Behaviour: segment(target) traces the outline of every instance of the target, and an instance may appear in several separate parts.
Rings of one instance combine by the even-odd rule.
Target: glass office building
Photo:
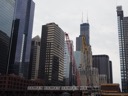
[[[64,82],[66,86],[69,86],[70,84],[71,79],[70,72],[70,53],[68,52],[68,48],[67,44],[68,40],[67,43],[65,40],[64,49]]]
[[[15,4],[15,0],[0,0],[0,74],[6,74],[7,70],[8,62],[10,51],[11,40],[13,25],[14,14]]]
[[[84,35],[86,37],[86,41],[87,45],[90,45],[90,39],[89,36],[90,35],[89,31],[90,33],[89,29],[90,25],[89,27],[89,23],[82,23],[84,24],[80,24],[80,35]]]
[[[120,58],[121,76],[122,90],[124,92],[128,92],[128,17],[124,17],[123,10],[122,11],[122,6],[117,6],[117,12],[118,26],[118,30],[119,44]]]
[[[16,3],[17,8],[16,6],[15,22],[13,34],[12,45],[11,49],[11,53],[9,70],[9,74],[13,74],[18,75],[23,77],[28,78],[29,61],[30,57],[31,41],[33,25],[34,12],[35,4],[32,0],[17,0]]]
[[[76,51],[81,51],[82,47],[82,36],[84,35],[86,39],[85,40],[87,41],[85,41],[88,47],[90,44],[90,39],[89,34],[90,36],[90,29],[89,31],[90,26],[89,23],[83,23],[81,24],[80,25],[80,33],[79,37],[76,37]]]

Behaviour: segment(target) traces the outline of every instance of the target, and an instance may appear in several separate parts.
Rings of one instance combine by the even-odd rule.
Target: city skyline
[[[124,12],[124,16],[128,16],[128,13],[126,9],[128,8],[128,1],[124,0],[111,0],[111,2],[107,0],[100,0],[91,2],[93,1],[91,0],[83,0],[79,1],[69,0],[62,1],[56,0],[53,1],[49,0],[34,0],[36,5],[34,25],[33,32],[33,36],[42,34],[41,33],[41,25],[51,22],[55,22],[55,23],[59,24],[60,27],[69,34],[71,40],[72,38],[74,45],[75,48],[75,39],[79,34],[80,30],[80,26],[79,26],[82,22],[82,11],[83,13],[83,22],[87,23],[87,17],[88,17],[88,21],[90,25],[90,44],[92,47],[92,51],[93,55],[104,54],[105,54],[109,55],[111,62],[112,60],[113,68],[113,79],[114,83],[120,83],[120,61],[119,57],[118,32],[117,23],[116,10],[116,6],[118,5],[122,5]],[[99,42],[97,43],[94,42]]]
[[[65,95],[79,96],[90,95],[88,96],[97,95],[112,95],[120,95],[127,96],[128,94],[122,92],[128,92],[126,89],[128,89],[127,78],[128,65],[127,67],[128,60],[127,48],[128,38],[128,15],[124,12],[127,12],[126,7],[124,8],[123,4],[118,4],[120,0],[111,1],[103,0],[92,1],[88,0],[82,0],[78,1],[74,0],[67,0],[63,1],[57,0],[52,1],[48,0],[2,0],[0,3],[0,53],[0,91],[1,95],[35,95],[46,95],[50,96],[52,95],[56,96]],[[123,16],[123,11],[124,13],[124,19]]]

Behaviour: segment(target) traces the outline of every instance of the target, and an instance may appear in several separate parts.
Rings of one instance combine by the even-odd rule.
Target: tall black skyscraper
[[[82,23],[84,24],[80,24],[80,35],[85,35],[86,39],[86,42],[88,46],[90,43],[90,33],[89,26],[90,28],[89,23]]]
[[[113,79],[112,74],[112,63],[113,62],[109,61],[109,59],[108,55],[95,55],[91,56],[93,57],[93,65],[92,63],[93,67],[94,67],[98,68],[99,74],[102,75],[106,75],[107,77],[107,83],[112,83],[113,82],[112,79],[113,81],[112,77]]]
[[[31,0],[16,0],[15,18],[14,22],[15,22],[13,34],[12,44],[11,51],[10,59],[9,64],[10,62],[9,70],[9,74],[14,74],[22,76],[26,78],[28,78],[28,69],[30,56],[31,42],[32,31],[33,25],[34,11],[35,5],[33,1]]]
[[[90,45],[90,41],[89,34],[90,34],[89,27],[89,23],[83,23],[81,24],[80,25],[80,33],[79,37],[76,37],[76,51],[81,51],[82,47],[82,35],[84,35],[86,39],[86,44],[89,45]]]
[[[47,85],[51,85],[55,86],[59,85],[63,85],[64,66],[64,32],[57,24],[53,23],[48,23],[50,24],[43,25],[42,28],[41,45],[40,56],[39,73],[39,78],[44,79],[46,84]]]
[[[15,0],[0,0],[0,74],[6,74],[8,63],[9,65],[8,58],[9,60],[10,48],[12,35],[13,25],[14,14],[15,6]]]
[[[122,6],[118,6],[117,9],[117,13],[118,25],[118,29],[119,43],[120,58],[121,76],[122,90],[124,92],[128,92],[128,17],[124,17],[123,10],[122,11]]]

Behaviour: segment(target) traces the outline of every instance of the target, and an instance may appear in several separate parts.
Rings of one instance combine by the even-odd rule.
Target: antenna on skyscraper
[[[83,24],[83,11],[82,14],[82,21],[81,21]]]
[[[87,23],[89,23],[88,16],[88,11],[87,14]]]

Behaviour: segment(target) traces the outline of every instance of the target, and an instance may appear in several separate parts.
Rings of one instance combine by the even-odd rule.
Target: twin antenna
[[[82,13],[82,18],[81,23],[84,23],[83,18],[83,11]],[[87,23],[89,23],[88,16],[88,11],[87,14]],[[119,0],[114,1],[116,2],[116,7],[118,4]]]
[[[83,11],[82,13],[82,18],[81,23],[85,23],[83,21]],[[87,14],[87,24],[89,22],[88,19],[88,11]]]

